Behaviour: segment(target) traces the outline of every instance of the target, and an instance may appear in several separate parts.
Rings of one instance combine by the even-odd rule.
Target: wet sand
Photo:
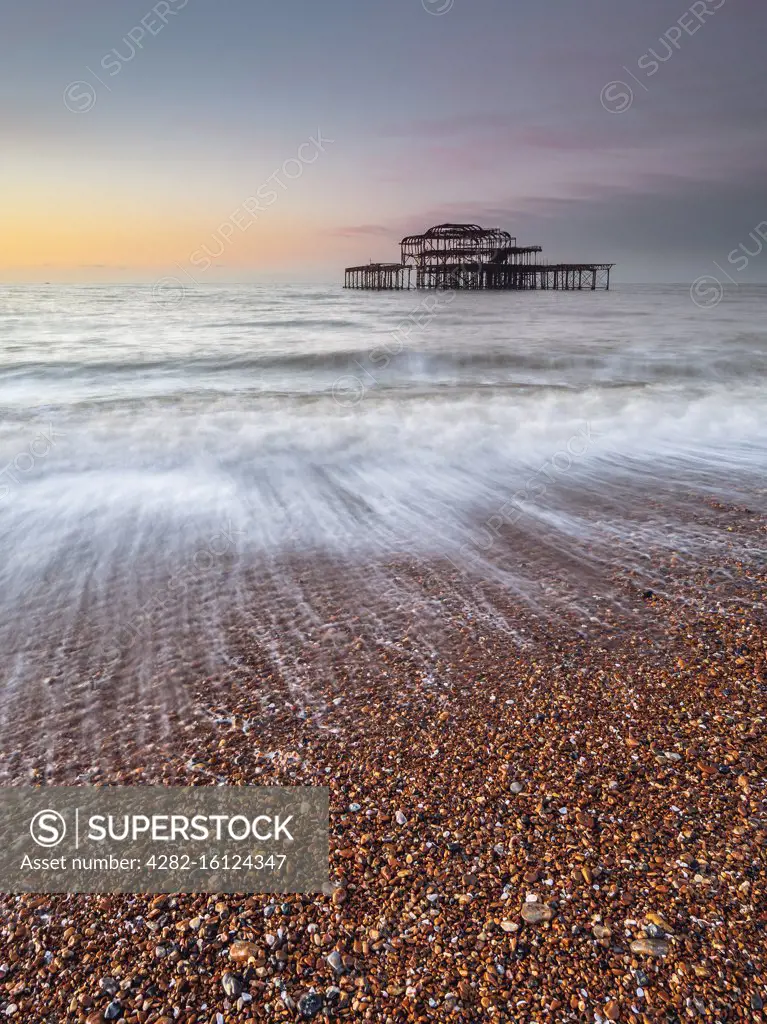
[[[446,563],[397,562],[388,568],[416,602],[373,601],[362,582],[319,560],[292,566],[320,615],[298,629],[301,608],[267,589],[252,620],[238,608],[223,625],[228,637],[227,665],[207,674],[184,661],[143,685],[164,706],[153,725],[128,717],[131,655],[123,655],[124,698],[114,676],[85,680],[59,721],[19,699],[17,717],[5,716],[3,782],[330,785],[332,896],[2,897],[0,1013],[25,1022],[102,1021],[197,1024],[306,1019],[543,1022],[610,1020],[642,1022],[767,1020],[766,899],[767,893],[767,634],[764,612],[767,571],[728,552],[725,542],[711,561],[693,570],[662,551],[650,553],[663,595],[630,572],[585,583],[606,587],[599,614],[565,610],[551,617]],[[707,508],[721,534],[764,548],[765,521],[747,509]],[[285,640],[278,660],[263,625],[266,612]],[[68,705],[55,680],[39,684],[51,707]],[[565,590],[565,577],[552,574],[548,586]]]

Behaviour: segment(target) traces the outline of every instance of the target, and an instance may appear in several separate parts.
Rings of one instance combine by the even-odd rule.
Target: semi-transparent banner
[[[320,892],[328,887],[328,789],[296,787],[0,787],[0,891],[12,893],[220,893]]]

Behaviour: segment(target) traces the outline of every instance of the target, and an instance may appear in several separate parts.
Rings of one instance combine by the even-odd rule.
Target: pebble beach
[[[460,296],[401,338],[416,297],[241,286],[196,292],[182,311],[159,311],[145,288],[8,289],[0,453],[14,472],[0,503],[0,663],[0,786],[324,786],[330,791],[329,887],[321,893],[0,896],[0,1019],[20,1024],[244,1024],[301,1021],[577,1024],[759,1024],[766,1016],[767,654],[763,294],[745,287],[702,315],[684,288],[619,289],[599,295]],[[56,337],[42,332],[55,302]],[[338,387],[352,373],[362,388]]]
[[[310,700],[298,706],[264,653],[243,641],[243,663],[224,679],[205,679],[195,689],[196,723],[177,729],[175,740],[150,752],[104,741],[98,764],[68,760],[47,776],[47,783],[239,785],[321,785],[331,787],[331,892],[311,895],[3,896],[0,941],[0,1014],[23,1023],[242,1024],[259,1021],[498,1022],[622,1021],[632,1023],[767,1021],[766,903],[767,634],[762,613],[765,578],[750,571],[741,577],[736,603],[722,603],[719,586],[704,603],[683,600],[700,580],[680,579],[673,597],[627,587],[642,624],[584,635],[571,621],[545,622],[509,605],[526,640],[520,645],[487,623],[455,614],[427,679],[408,633],[380,648],[346,619],[307,639],[303,658],[318,667]],[[459,583],[446,568],[400,564],[432,599],[447,601]],[[756,535],[765,535],[760,517],[730,514]]]

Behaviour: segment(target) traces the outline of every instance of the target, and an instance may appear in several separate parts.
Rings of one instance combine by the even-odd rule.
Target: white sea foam
[[[760,557],[751,540],[723,531],[708,511],[711,498],[763,512],[767,503],[767,332],[763,325],[764,291],[742,288],[714,310],[698,310],[684,288],[575,294],[459,295],[419,323],[419,294],[363,295],[322,290],[223,288],[191,293],[181,308],[166,310],[152,302],[150,288],[10,289],[0,290],[0,465],[9,467],[0,487],[0,628],[7,692],[77,663],[82,674],[120,650],[127,624],[141,622],[132,647],[144,652],[133,668],[148,687],[160,667],[174,664],[173,636],[196,634],[217,658],[229,658],[224,623],[233,608],[252,607],[254,585],[262,596],[253,635],[278,658],[292,640],[323,626],[327,609],[285,568],[294,556],[328,557],[345,566],[350,593],[384,639],[390,624],[385,607],[415,606],[424,596],[387,568],[395,559],[447,560],[473,584],[484,578],[544,611],[563,601],[590,616],[588,589],[625,571],[647,574],[647,551],[667,551],[692,569],[727,548],[747,563]],[[51,428],[56,441],[45,451],[33,441]],[[88,636],[89,651],[68,646],[77,633]],[[483,594],[476,607],[494,615]]]

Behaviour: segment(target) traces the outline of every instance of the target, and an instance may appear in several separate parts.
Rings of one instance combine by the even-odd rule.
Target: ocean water
[[[763,513],[767,504],[767,288],[732,288],[714,309],[696,307],[687,288],[616,287],[608,293],[363,293],[334,288],[237,286],[200,289],[169,303],[146,287],[27,287],[0,288],[0,631],[3,706],[49,679],[105,678],[131,651],[129,701],[175,663],[169,638],[194,638],[205,653],[190,660],[202,672],[208,656],[227,661],[232,612],[249,619],[254,639],[286,668],[303,637],[324,626],[332,602],[370,618],[373,633],[383,638],[420,596],[394,567],[410,561],[444,565],[475,590],[487,581],[538,608],[570,605],[587,620],[600,616],[593,602],[627,572],[664,588],[654,569],[660,551],[691,572],[715,559],[763,566],[763,552],[748,531],[726,530],[716,507]],[[323,575],[306,566],[340,566],[343,592],[322,596]]]

